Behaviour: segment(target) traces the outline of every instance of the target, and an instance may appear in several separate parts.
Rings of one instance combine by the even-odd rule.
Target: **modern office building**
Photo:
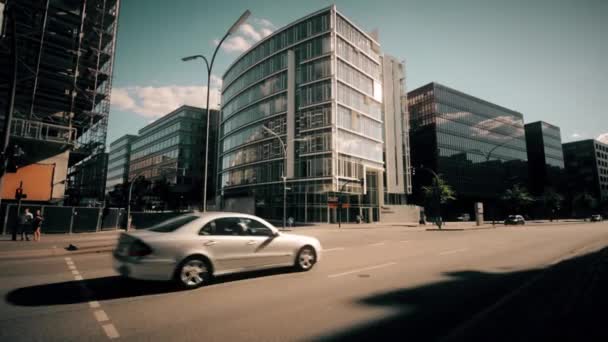
[[[117,185],[129,184],[129,171],[131,148],[131,144],[138,136],[127,134],[117,139],[110,144],[110,150],[108,159],[108,163],[106,179],[106,192],[114,190]]]
[[[344,221],[355,221],[359,214],[363,220],[376,221],[380,218],[380,207],[384,201],[384,141],[382,60],[378,41],[362,30],[331,6],[300,19],[276,31],[253,46],[229,66],[223,77],[221,127],[219,152],[220,156],[219,188],[224,210],[235,210],[253,213],[271,219],[283,218],[283,175],[287,186],[287,215],[298,222],[334,222],[339,218]],[[389,177],[392,181],[394,194],[402,194],[405,188],[396,185],[403,152],[392,148],[388,151],[394,171]],[[396,95],[390,108],[397,112],[399,105]],[[402,135],[398,132],[391,132],[391,138],[398,142]],[[397,73],[399,66],[393,65],[386,71],[390,74]],[[340,212],[336,205],[337,200],[346,203]],[[402,118],[395,112],[390,117]]]
[[[529,171],[529,178],[530,192],[534,195],[541,195],[548,189],[552,189],[563,194],[565,190],[565,179],[564,160],[562,148],[560,128],[542,121],[525,124],[525,131]]]
[[[205,149],[206,109],[184,105],[150,124],[139,130],[139,135],[131,141],[129,161],[129,180],[141,176],[151,182],[153,188],[156,182],[165,182],[169,184],[171,192],[176,196],[183,196],[183,201],[193,204],[199,203],[202,195],[203,184]],[[215,129],[210,129],[208,184],[208,198],[213,200],[216,186],[213,175],[217,173],[216,164],[217,153],[215,152],[217,136]],[[219,112],[211,109],[210,127],[217,127]]]
[[[448,219],[454,219],[461,214],[469,213],[472,218],[474,202],[482,201],[486,206],[486,217],[498,216],[502,214],[494,211],[495,203],[506,189],[517,183],[526,185],[528,177],[526,141],[522,114],[509,109],[469,95],[437,83],[430,83],[408,93],[408,101],[411,129],[410,133],[412,154],[412,164],[418,173],[413,177],[414,191],[413,199],[418,203],[422,203],[421,187],[431,183],[433,175],[420,167],[428,168],[441,175],[455,191],[457,199],[448,204],[444,213]]]
[[[0,132],[6,129],[5,116],[11,90],[12,71],[17,70],[15,105],[10,133],[11,145],[17,144],[25,152],[24,167],[36,165],[55,165],[50,181],[43,181],[51,187],[51,201],[61,201],[68,193],[68,203],[99,202],[103,199],[105,187],[106,153],[106,135],[109,110],[116,34],[120,0],[3,0],[4,5],[15,16],[16,32],[12,31],[12,25],[3,25],[4,36],[0,43]],[[28,172],[28,178],[44,179],[46,175],[41,172],[34,177]],[[14,53],[18,56],[16,69],[11,60]],[[11,42],[16,39],[17,49],[13,52]],[[11,179],[21,180],[19,171]],[[6,17],[4,23],[9,24]]]
[[[591,139],[562,144],[568,184],[569,196],[572,200],[577,194],[588,193],[598,200],[603,200],[608,199],[608,144]]]

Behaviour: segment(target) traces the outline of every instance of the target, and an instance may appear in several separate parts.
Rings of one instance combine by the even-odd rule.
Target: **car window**
[[[182,215],[162,222],[155,225],[147,229],[151,231],[164,233],[168,232],[172,232],[185,225],[193,221],[199,217],[195,215]]]
[[[233,236],[244,235],[246,229],[244,225],[239,218],[219,218],[208,223],[203,227],[199,233],[201,235],[212,235]]]
[[[245,227],[245,235],[256,236],[271,236],[272,230],[259,221],[254,219],[246,218],[241,218],[241,222]]]

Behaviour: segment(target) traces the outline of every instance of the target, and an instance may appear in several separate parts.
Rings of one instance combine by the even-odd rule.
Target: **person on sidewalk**
[[[40,210],[37,210],[35,216],[33,220],[33,232],[34,238],[33,236],[34,241],[40,241],[41,231],[41,226],[44,219],[42,215]]]
[[[23,213],[19,218],[19,228],[22,242],[24,240],[24,238],[28,241],[30,240],[28,236],[31,228],[33,219],[33,215],[30,211],[29,208],[25,208]]]

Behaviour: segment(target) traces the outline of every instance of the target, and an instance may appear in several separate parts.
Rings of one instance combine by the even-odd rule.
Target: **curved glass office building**
[[[342,15],[333,6],[312,14],[281,28],[252,47],[235,61],[223,75],[222,102],[219,147],[219,191],[224,209],[252,212],[263,217],[278,219],[283,218],[283,174],[287,182],[287,216],[298,222],[334,222],[340,214],[342,221],[354,221],[358,214],[372,222],[378,219],[383,180],[383,134],[381,60],[379,44]],[[341,202],[349,204],[339,212],[331,203],[340,195]]]

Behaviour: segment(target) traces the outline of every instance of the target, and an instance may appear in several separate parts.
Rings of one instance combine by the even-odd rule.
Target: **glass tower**
[[[280,219],[283,215],[283,176],[286,176],[288,216],[299,222],[334,222],[339,215],[343,221],[354,221],[359,214],[363,220],[373,221],[378,220],[383,191],[383,134],[381,64],[379,45],[375,39],[361,30],[331,6],[294,22],[278,30],[255,45],[237,59],[228,69],[223,77],[221,121],[220,125],[218,186],[223,209],[248,212],[272,219]],[[341,210],[332,205],[336,200],[347,204]]]
[[[473,214],[473,203],[479,201],[488,203],[498,200],[503,192],[514,184],[528,185],[527,153],[523,117],[520,113],[463,93],[437,83],[431,83],[407,93],[411,128],[412,163],[414,167],[427,167],[442,175],[449,185],[455,190],[457,199],[447,211],[448,218],[454,218],[463,213]],[[431,183],[431,176],[422,170],[414,178],[414,192],[416,202],[422,203],[420,187]]]
[[[562,193],[566,190],[564,186],[565,181],[564,160],[562,148],[560,128],[542,121],[525,124],[525,131],[529,164],[530,186],[531,192],[536,195],[540,195],[548,189],[551,188]]]

